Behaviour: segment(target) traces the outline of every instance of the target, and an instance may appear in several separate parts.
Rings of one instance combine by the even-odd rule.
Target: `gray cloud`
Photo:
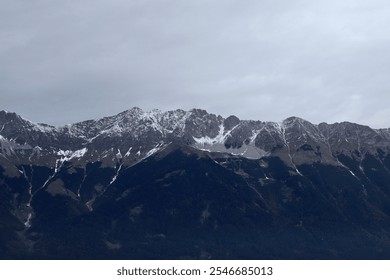
[[[202,0],[197,1],[157,0],[130,1],[120,0],[38,1],[4,0],[0,3],[0,108],[15,111],[35,121],[58,124],[111,115],[137,105],[146,110],[156,108],[164,110],[180,108],[189,109],[196,107],[226,116],[233,113],[243,119],[280,120],[293,115],[302,117],[316,123],[348,120],[378,127],[390,127],[389,90],[390,36],[388,32],[390,25],[390,4],[383,0],[312,1]]]

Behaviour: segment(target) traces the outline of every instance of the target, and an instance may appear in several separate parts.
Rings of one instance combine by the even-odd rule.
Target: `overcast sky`
[[[298,116],[315,123],[324,121],[330,123],[347,120],[376,127],[390,127],[390,2],[386,0],[160,0],[79,0],[72,1],[32,0],[0,0],[0,109],[14,111],[33,121],[58,125],[115,114],[135,106],[148,110],[155,108],[163,110],[201,108],[226,117],[233,114],[242,119],[270,120],[279,121],[291,116]]]

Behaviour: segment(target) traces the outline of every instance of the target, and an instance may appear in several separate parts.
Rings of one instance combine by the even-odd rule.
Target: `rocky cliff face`
[[[3,258],[131,258],[390,258],[390,133],[388,129],[377,130],[349,122],[315,125],[294,116],[279,123],[241,120],[235,116],[221,117],[199,109],[162,112],[157,109],[146,113],[137,107],[114,116],[57,127],[30,122],[13,113],[0,111],[0,249],[4,252]]]
[[[118,158],[131,164],[162,149],[171,142],[182,143],[204,151],[221,152],[253,159],[274,155],[280,156],[286,163],[292,165],[311,162],[322,162],[328,164],[339,164],[335,156],[342,153],[350,155],[354,154],[362,156],[366,153],[376,155],[378,149],[387,152],[390,145],[390,134],[387,129],[376,130],[360,125],[346,122],[333,124],[322,123],[317,125],[296,117],[289,118],[280,123],[240,120],[234,116],[226,118],[210,114],[203,110],[195,109],[187,112],[182,110],[163,112],[156,110],[145,112],[138,108],[134,108],[117,115],[96,120],[90,120],[60,127],[55,127],[44,124],[37,124],[23,119],[15,113],[0,111],[0,134],[2,154],[8,158],[16,158],[21,162],[52,166],[54,160],[48,161],[45,155],[60,160],[69,156],[82,162],[101,160],[115,165]]]

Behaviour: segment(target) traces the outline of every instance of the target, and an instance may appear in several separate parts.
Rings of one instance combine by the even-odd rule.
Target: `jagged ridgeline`
[[[316,125],[294,116],[281,122],[268,122],[241,120],[234,116],[224,118],[199,109],[162,112],[157,109],[146,113],[137,107],[114,116],[58,127],[30,122],[13,113],[0,111],[0,256],[4,259],[390,259],[390,133],[388,129],[376,129],[348,122]]]

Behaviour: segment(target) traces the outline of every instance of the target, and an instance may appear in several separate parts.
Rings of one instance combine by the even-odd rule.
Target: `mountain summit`
[[[72,158],[80,160],[112,162],[119,158],[129,163],[134,163],[162,149],[171,142],[179,142],[204,151],[225,153],[242,156],[251,159],[258,159],[265,156],[277,155],[290,165],[312,162],[323,162],[327,164],[340,164],[334,156],[341,153],[350,153],[354,151],[375,153],[377,148],[386,150],[390,145],[390,133],[387,129],[377,130],[361,125],[346,122],[342,123],[330,124],[323,123],[316,125],[297,117],[291,117],[281,122],[269,122],[241,120],[234,116],[226,118],[208,113],[204,110],[198,109],[187,111],[179,110],[163,112],[159,110],[145,112],[139,108],[135,107],[114,116],[80,122],[60,127],[55,127],[44,124],[38,124],[25,120],[15,113],[0,111],[0,135],[2,143],[2,154],[10,158],[17,157],[22,163],[36,162],[43,165],[49,165],[65,155],[82,154],[78,151],[83,150],[82,157],[76,156]],[[51,156],[52,160],[48,160],[46,156]]]
[[[31,122],[14,113],[0,111],[0,248],[3,258],[72,259],[106,258],[143,259],[166,258],[210,258],[229,259],[242,258],[299,259],[390,258],[390,129],[376,129],[348,122],[316,125],[297,117],[291,117],[281,122],[266,122],[251,120],[240,120],[237,116],[222,117],[200,109],[167,111],[154,110],[146,112],[136,107],[113,116],[56,127]]]

